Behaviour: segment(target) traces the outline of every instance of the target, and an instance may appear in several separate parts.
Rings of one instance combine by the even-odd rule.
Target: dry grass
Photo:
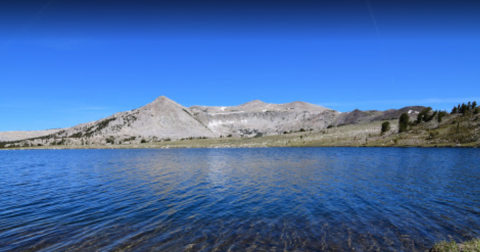
[[[480,252],[480,239],[473,239],[473,240],[462,243],[457,243],[454,241],[443,241],[435,245],[430,251],[433,252]]]

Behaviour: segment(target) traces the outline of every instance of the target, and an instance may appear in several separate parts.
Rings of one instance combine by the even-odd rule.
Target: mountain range
[[[403,113],[419,113],[424,107],[418,106],[382,111],[371,110],[367,111],[356,110],[349,112],[343,113],[317,105],[299,101],[283,104],[271,104],[256,100],[241,105],[228,107],[206,106],[199,106],[185,107],[165,97],[161,96],[152,102],[142,107],[130,111],[120,112],[100,120],[62,129],[39,131],[28,131],[0,132],[0,139],[4,147],[15,146],[81,145],[104,144],[124,144],[191,139],[230,137],[257,137],[303,131],[313,131],[342,125],[367,123],[372,121],[396,119]]]

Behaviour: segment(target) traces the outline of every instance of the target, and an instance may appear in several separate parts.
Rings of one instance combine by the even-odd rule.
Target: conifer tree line
[[[479,109],[477,106],[477,105],[476,101],[470,102],[470,100],[467,104],[463,103],[453,107],[451,114],[460,114],[464,115],[470,111],[474,112],[473,113],[473,114],[477,114],[479,113]]]
[[[437,110],[433,111],[431,107],[427,107],[420,112],[417,116],[417,119],[414,121],[409,121],[409,116],[406,112],[402,114],[399,119],[399,132],[406,132],[409,125],[417,125],[423,122],[428,122],[432,120],[436,117],[439,123],[441,123],[444,116],[448,114],[446,111],[439,111]],[[463,103],[453,107],[451,114],[462,114],[463,116],[470,112],[474,114],[478,114],[480,109],[477,105],[476,101],[470,102],[470,100],[467,104]]]
[[[436,117],[437,117],[437,120],[439,123],[442,122],[442,118],[448,113],[446,111],[442,111],[436,110],[432,112],[432,108],[430,107],[428,107],[424,109],[417,115],[417,120],[413,123],[418,124],[419,124],[422,122],[428,122],[432,120]]]

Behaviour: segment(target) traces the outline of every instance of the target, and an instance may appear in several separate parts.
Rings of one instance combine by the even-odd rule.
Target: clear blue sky
[[[340,111],[399,108],[412,105],[421,105],[450,110],[456,103],[480,99],[480,5],[472,1],[249,1],[196,2],[176,1],[174,6],[147,1],[87,1],[65,0],[37,1],[0,1],[0,131],[23,130],[36,130],[71,126],[142,106],[163,95],[185,106],[200,105],[225,106],[237,105],[256,99],[271,103],[285,103],[299,100],[325,106]]]

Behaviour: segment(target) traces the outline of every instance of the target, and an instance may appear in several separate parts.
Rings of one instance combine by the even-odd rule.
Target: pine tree
[[[457,107],[454,106],[451,112],[451,114],[455,114],[459,112],[458,111]]]
[[[420,124],[423,118],[424,114],[423,109],[417,116],[417,118],[415,122],[415,124]]]
[[[382,134],[390,130],[390,122],[386,121],[388,122],[383,122],[381,128],[381,132]]]
[[[409,121],[409,117],[407,113],[404,113],[400,116],[399,121],[399,130],[400,134],[402,132],[406,132],[407,130],[408,125]]]
[[[432,119],[436,114],[435,112],[433,116],[429,116],[429,115],[432,110],[432,108],[430,107],[426,107],[428,108],[424,108],[417,116],[417,119],[415,123],[418,124],[422,121],[426,122]]]
[[[477,105],[476,101],[473,101],[472,105],[472,109],[475,109]]]
[[[439,114],[438,115],[437,119],[440,124],[442,122],[442,118],[448,113],[445,111],[441,111],[437,113]]]
[[[463,103],[461,108],[461,112],[465,117],[466,112],[467,114],[468,109],[467,105]]]

